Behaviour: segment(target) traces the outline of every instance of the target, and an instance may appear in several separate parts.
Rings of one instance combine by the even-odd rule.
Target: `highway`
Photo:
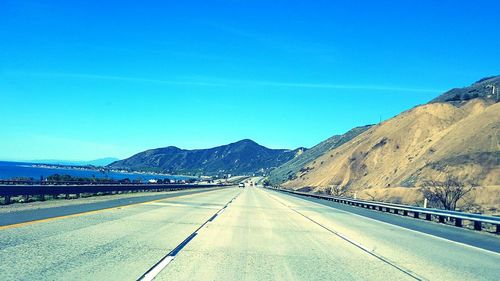
[[[22,222],[0,226],[0,280],[138,280],[234,280],[497,280],[500,275],[500,253],[490,250],[468,245],[391,223],[294,196],[256,187],[217,189],[194,193],[181,193],[163,198],[133,202],[119,206],[115,203],[68,214],[53,210],[38,221],[28,223]],[[499,238],[488,234],[474,233],[478,240],[491,241]],[[444,226],[429,224],[436,228]]]

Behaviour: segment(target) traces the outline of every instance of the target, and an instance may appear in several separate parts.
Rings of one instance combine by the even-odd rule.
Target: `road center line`
[[[241,191],[227,203],[200,226],[177,246],[147,271],[143,275],[136,280],[141,281],[150,281],[154,279],[168,264],[174,260],[176,256],[198,233],[204,226],[211,222],[227,208],[241,193]]]

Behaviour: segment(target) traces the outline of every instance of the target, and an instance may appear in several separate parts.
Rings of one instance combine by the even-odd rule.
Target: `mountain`
[[[469,87],[449,91],[428,103],[406,111],[380,124],[374,126],[341,145],[328,150],[318,157],[302,166],[283,186],[291,188],[310,187],[319,192],[332,185],[339,186],[345,190],[355,191],[373,188],[420,187],[425,180],[434,179],[440,180],[446,175],[453,175],[464,181],[471,180],[482,186],[493,186],[500,185],[500,144],[498,136],[500,131],[500,105],[493,94],[493,85],[497,93],[499,76],[480,80]],[[460,100],[452,98],[456,95],[460,95]]]
[[[446,102],[451,103],[457,106],[460,106],[467,103],[467,101],[477,98],[492,102],[498,102],[500,94],[500,76],[494,76],[490,77],[484,78],[474,83],[470,86],[462,88],[456,88],[449,91],[439,96],[431,101],[431,103],[442,102]]]
[[[295,150],[281,149],[270,149],[260,145],[250,139],[246,139],[237,142],[208,149],[187,150],[172,146],[148,150],[137,154],[129,158],[111,163],[108,167],[115,169],[120,169],[150,171],[154,171],[172,174],[199,175],[238,174],[239,175],[252,174],[254,173],[263,174],[276,167],[288,161],[304,150],[301,148]]]
[[[104,158],[101,158],[93,160],[83,161],[60,160],[50,159],[42,160],[38,160],[24,161],[26,162],[40,164],[52,164],[61,165],[82,166],[86,166],[90,165],[95,166],[105,166],[118,160],[120,160],[118,158],[108,157]]]
[[[269,174],[269,180],[272,185],[280,184],[288,180],[294,179],[296,173],[308,163],[311,162],[329,150],[333,149],[349,141],[368,129],[373,125],[367,125],[354,128],[345,133],[345,134],[333,136],[311,148],[305,151],[301,154],[273,170]]]

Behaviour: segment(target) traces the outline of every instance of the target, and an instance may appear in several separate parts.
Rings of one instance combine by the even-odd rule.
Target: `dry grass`
[[[361,190],[357,192],[357,196],[359,199],[380,201],[394,203],[422,206],[424,201],[420,188],[392,187],[394,188],[374,188]],[[467,211],[473,211],[493,215],[500,215],[500,185],[492,186],[476,187],[472,194],[463,200],[459,201],[458,208]],[[475,206],[471,206],[472,202]]]
[[[377,191],[392,201],[408,203],[418,202],[421,198],[413,188],[392,188],[401,186],[410,187],[418,187],[426,180],[433,179],[437,180],[449,175],[465,180],[474,180],[478,185],[489,187],[477,191],[477,200],[487,208],[497,208],[499,202],[493,203],[499,198],[497,193],[490,194],[490,186],[500,186],[500,167],[497,156],[500,150],[498,135],[500,131],[500,103],[492,104],[476,99],[459,108],[447,103],[426,104],[407,111],[368,130],[340,147],[333,149],[306,165],[297,175],[296,179],[285,183],[284,186],[292,188],[310,186],[318,190],[334,185],[340,185],[349,189],[353,192],[367,189],[373,192]],[[487,200],[484,194],[497,196]],[[490,161],[483,161],[484,157],[489,157]]]

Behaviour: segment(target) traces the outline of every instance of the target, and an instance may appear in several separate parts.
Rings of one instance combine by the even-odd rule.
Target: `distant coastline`
[[[105,173],[111,172],[129,174],[147,175],[168,176],[178,176],[193,177],[191,176],[180,175],[164,174],[166,173],[149,172],[137,171],[121,169],[111,169],[106,167],[100,166],[87,165],[83,166],[77,165],[49,164],[27,163],[27,167],[43,168],[50,169],[57,169],[68,170],[66,169],[75,170],[94,171],[98,172]]]
[[[45,177],[56,174],[67,174],[72,176],[85,177],[107,178],[114,179],[141,179],[145,180],[163,178],[175,179],[178,180],[194,178],[193,176],[175,175],[153,172],[134,171],[121,169],[112,169],[105,167],[88,165],[84,166],[72,165],[47,164],[9,161],[0,161],[0,179],[6,180],[16,178],[29,178],[38,179],[41,177]]]

